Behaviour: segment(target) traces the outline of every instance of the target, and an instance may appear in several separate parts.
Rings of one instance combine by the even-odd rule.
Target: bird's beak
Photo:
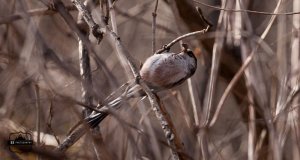
[[[182,43],[181,46],[182,52],[186,53],[188,49],[188,45],[186,43]]]

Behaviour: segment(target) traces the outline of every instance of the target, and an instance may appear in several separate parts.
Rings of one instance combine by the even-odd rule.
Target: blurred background
[[[198,67],[194,76],[178,87],[158,93],[158,96],[169,114],[177,135],[183,147],[182,153],[184,159],[300,159],[299,120],[299,97],[300,5],[300,0],[279,0],[275,1],[261,0],[118,0],[94,0],[90,8],[94,21],[99,24],[102,17],[107,18],[109,28],[116,26],[121,42],[139,67],[155,51],[177,37],[190,32],[206,29],[207,25],[201,15],[213,25],[208,32],[183,39],[194,52],[198,60]],[[71,128],[82,119],[82,107],[77,102],[91,103],[97,105],[123,84],[132,79],[124,58],[117,53],[115,44],[110,41],[108,35],[104,34],[103,40],[98,44],[96,39],[91,33],[88,37],[91,80],[86,83],[80,73],[82,63],[79,52],[79,41],[75,31],[66,21],[57,7],[58,0],[0,0],[0,126],[1,144],[0,157],[7,159],[26,159],[47,158],[47,156],[38,157],[33,154],[18,154],[10,152],[6,143],[11,132],[31,132],[36,143],[44,153],[53,151],[67,136]],[[101,135],[99,142],[101,147],[93,145],[95,140],[90,134],[86,135],[66,151],[66,158],[72,159],[171,159],[171,152],[160,124],[151,108],[147,98],[142,99],[136,98],[123,105],[113,116],[109,116],[101,123],[99,128]],[[63,4],[72,16],[75,23],[80,15],[70,0],[62,0]],[[156,13],[155,37],[153,39],[153,12]],[[170,48],[174,52],[181,52],[179,43]],[[198,13],[196,7],[200,7],[202,14]],[[39,133],[41,140],[36,140]],[[87,92],[90,99],[86,101]]]

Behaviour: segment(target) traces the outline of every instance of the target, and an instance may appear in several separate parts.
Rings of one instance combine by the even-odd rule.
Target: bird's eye
[[[194,53],[192,51],[188,50],[187,53],[189,56],[194,56]]]

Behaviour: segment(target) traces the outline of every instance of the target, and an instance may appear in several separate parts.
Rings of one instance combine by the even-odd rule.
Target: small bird
[[[181,84],[195,73],[197,66],[197,60],[193,52],[189,49],[184,48],[180,53],[164,52],[164,53],[152,55],[151,57],[147,58],[140,71],[140,75],[142,80],[147,84],[154,93],[164,90],[172,88]],[[139,85],[135,84],[135,85],[129,87],[125,95],[119,97],[109,102],[104,106],[110,109],[116,109],[122,101],[126,100],[130,98],[141,96],[145,96],[146,95]],[[97,113],[93,113],[85,119],[88,125],[92,128],[96,127],[109,113]]]

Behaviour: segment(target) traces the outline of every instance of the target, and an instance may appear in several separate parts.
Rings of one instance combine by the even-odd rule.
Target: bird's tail
[[[108,117],[108,113],[105,113],[104,112],[100,113],[92,114],[86,118],[85,119],[85,120],[89,127],[90,126],[91,128],[95,128],[107,115]]]
[[[102,120],[106,118],[109,114],[108,112],[93,112],[92,114],[85,118],[86,123],[92,128],[95,128]],[[124,99],[123,97],[119,97],[115,99],[110,102],[105,106],[103,106],[104,108],[111,109],[118,109],[120,105]]]
[[[122,103],[122,102],[134,97],[139,97],[145,95],[139,85],[133,84],[134,85],[129,85],[127,89],[119,96],[115,98],[112,100],[108,100],[105,105],[100,108],[105,107],[109,110],[113,109],[115,110],[119,109]],[[94,128],[99,125],[98,124],[102,122],[102,120],[106,118],[109,114],[108,112],[100,112],[102,113],[97,112],[93,112],[92,114],[85,118],[85,122],[92,128]]]

